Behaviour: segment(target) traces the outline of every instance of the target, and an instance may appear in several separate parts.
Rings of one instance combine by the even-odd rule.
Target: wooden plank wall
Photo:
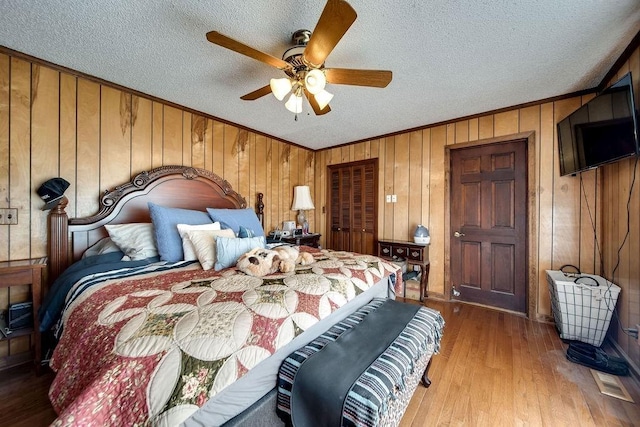
[[[0,260],[40,257],[46,254],[46,213],[40,211],[42,203],[34,190],[49,177],[62,176],[70,182],[68,211],[73,217],[91,214],[97,210],[98,194],[141,171],[162,165],[179,164],[205,168],[223,176],[253,207],[257,191],[266,194],[266,230],[296,215],[290,209],[293,185],[311,185],[316,209],[310,214],[311,230],[326,234],[326,166],[377,157],[379,161],[379,238],[409,239],[418,222],[428,226],[432,236],[430,290],[436,293],[444,293],[444,230],[447,219],[444,215],[445,185],[444,146],[533,131],[535,135],[536,216],[538,228],[532,238],[537,239],[537,253],[530,255],[530,263],[538,273],[536,311],[540,318],[551,314],[544,269],[556,269],[567,263],[578,265],[584,273],[600,270],[594,235],[602,233],[606,267],[612,264],[615,235],[621,236],[620,218],[626,210],[625,188],[630,187],[632,164],[607,167],[604,187],[600,170],[582,174],[584,190],[578,178],[559,177],[555,124],[592,97],[588,96],[520,108],[331,149],[313,152],[202,115],[33,62],[0,53],[0,207],[19,208],[19,225],[0,227]],[[621,318],[631,322],[638,317],[640,272],[633,254],[639,253],[640,225],[632,221],[631,245],[617,275],[623,286],[631,285],[630,292],[623,292]],[[637,51],[621,72],[628,68],[640,76]],[[385,194],[398,194],[398,203],[385,204]],[[632,206],[637,214],[640,201],[636,191]],[[0,306],[6,305],[9,295],[0,294]]]
[[[245,197],[249,206],[254,207],[257,192],[265,193],[265,229],[269,230],[282,221],[296,216],[290,209],[294,185],[313,185],[315,153],[217,120],[169,105],[43,65],[36,61],[29,61],[0,52],[0,208],[18,208],[18,225],[0,225],[0,261],[46,256],[47,212],[40,211],[43,203],[36,193],[37,188],[49,178],[61,176],[71,183],[65,194],[70,201],[67,211],[70,216],[86,216],[97,212],[99,195],[105,190],[126,182],[139,172],[163,165],[191,165],[209,170],[228,180],[235,190]],[[28,299],[28,289],[13,289],[10,294],[6,289],[0,291],[0,309],[5,309],[10,302]],[[0,356],[8,351],[6,341],[0,344]],[[11,345],[26,345],[13,340]],[[310,222],[313,230],[315,219],[311,217]]]
[[[445,287],[445,225],[448,220],[445,216],[445,146],[470,142],[534,131],[535,135],[535,163],[537,231],[529,238],[537,239],[537,253],[530,254],[530,262],[538,278],[530,285],[536,287],[536,316],[547,320],[551,314],[550,302],[545,273],[546,269],[557,269],[565,264],[574,264],[585,272],[594,272],[597,267],[593,228],[589,213],[589,209],[596,222],[599,218],[600,194],[598,190],[598,171],[583,173],[584,193],[581,189],[579,179],[575,177],[560,177],[557,156],[556,124],[593,96],[585,96],[520,108],[437,126],[321,151],[316,156],[315,200],[316,204],[315,219],[321,233],[326,234],[326,214],[322,208],[327,198],[326,179],[326,166],[377,157],[379,161],[379,199],[378,238],[411,240],[416,226],[421,223],[429,228],[431,237],[430,254],[431,269],[429,280],[430,292],[443,295]],[[385,194],[397,194],[397,203],[385,203]]]
[[[637,159],[631,158],[603,167],[602,212],[602,239],[601,243],[604,261],[603,275],[621,287],[617,305],[617,316],[613,317],[611,331],[616,342],[636,365],[640,367],[640,347],[635,340],[623,332],[621,328],[631,328],[640,323],[640,191],[640,170],[634,171]],[[637,49],[619,70],[609,83],[613,83],[630,71],[632,73],[636,110],[640,104],[640,49]]]

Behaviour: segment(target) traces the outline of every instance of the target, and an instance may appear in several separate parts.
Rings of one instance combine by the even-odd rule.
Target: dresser
[[[427,297],[428,283],[428,278],[430,266],[429,259],[429,246],[417,244],[409,241],[393,240],[378,240],[378,256],[388,260],[405,260],[408,265],[415,265],[419,266],[421,271],[420,292],[420,301]]]

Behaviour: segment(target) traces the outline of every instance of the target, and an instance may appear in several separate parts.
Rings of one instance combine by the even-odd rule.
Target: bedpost
[[[60,202],[50,211],[48,219],[49,231],[48,251],[49,283],[51,283],[65,270],[68,265],[69,260],[68,249],[68,217],[65,209],[69,201],[64,195]]]
[[[257,193],[257,197],[256,212],[261,223],[264,229],[264,208],[263,197],[263,193]]]

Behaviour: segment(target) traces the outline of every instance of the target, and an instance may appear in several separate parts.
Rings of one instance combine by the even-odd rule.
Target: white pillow
[[[221,230],[220,222],[214,222],[214,223],[198,225],[181,224],[177,224],[177,228],[180,236],[182,240],[182,244],[184,256],[183,260],[187,261],[198,260],[194,247],[192,243],[187,234],[187,231],[196,230]]]
[[[109,236],[125,255],[121,260],[140,260],[152,257],[158,256],[158,254],[154,239],[154,232],[152,223],[132,223],[128,224],[104,225],[109,235]]]
[[[231,229],[225,229],[221,230],[190,230],[185,232],[194,247],[197,258],[202,266],[203,270],[207,270],[212,269],[216,261],[216,237],[223,236],[221,237],[235,238],[235,232]]]
[[[104,237],[90,247],[83,253],[82,257],[83,259],[91,256],[95,256],[104,254],[112,252],[120,251],[120,248],[114,243],[110,237]]]

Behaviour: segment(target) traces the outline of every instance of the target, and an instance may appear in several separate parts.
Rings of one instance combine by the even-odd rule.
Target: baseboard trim
[[[444,294],[431,291],[427,291],[427,298],[431,298],[444,301],[449,301],[445,299]]]
[[[607,337],[608,344],[612,346],[616,352],[618,356],[623,357],[627,362],[629,366],[630,373],[634,380],[640,385],[640,368],[627,354],[618,344],[617,342]]]

